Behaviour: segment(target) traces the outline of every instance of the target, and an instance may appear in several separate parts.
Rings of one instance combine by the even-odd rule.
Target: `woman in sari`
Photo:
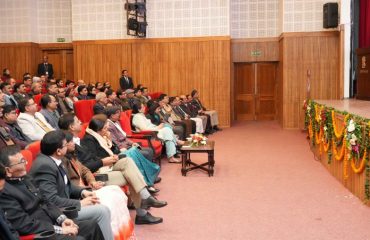
[[[67,173],[72,183],[78,186],[85,187],[90,187],[95,192],[101,203],[109,208],[111,212],[111,224],[115,240],[120,240],[131,239],[135,237],[133,226],[129,212],[127,208],[127,197],[119,187],[115,185],[104,186],[104,182],[97,181],[89,169],[79,162],[75,153],[75,144],[73,141],[73,135],[66,131],[67,149],[67,153],[63,161],[68,173]]]
[[[185,141],[178,140],[173,132],[172,127],[168,124],[164,124],[162,123],[157,126],[153,124],[150,120],[146,118],[145,114],[145,108],[143,104],[139,103],[135,103],[133,106],[132,112],[134,115],[132,121],[132,123],[138,130],[143,131],[147,130],[152,131],[158,131],[157,137],[163,141],[164,141],[166,148],[166,152],[169,163],[181,163],[181,160],[174,157],[177,151],[176,148],[177,145],[183,145]]]

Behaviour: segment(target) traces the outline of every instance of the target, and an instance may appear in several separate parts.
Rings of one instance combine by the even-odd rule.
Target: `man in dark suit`
[[[103,205],[99,204],[99,200],[96,196],[95,193],[79,187],[71,183],[61,160],[67,152],[67,149],[65,135],[61,130],[47,132],[41,141],[41,152],[33,163],[30,173],[42,194],[46,199],[60,208],[72,206],[79,209],[77,220],[95,220],[99,225],[105,239],[113,239],[113,235],[110,222],[111,217],[109,208]]]
[[[86,221],[77,222],[77,226],[73,220],[69,219],[61,212],[59,208],[47,201],[45,199],[36,187],[32,184],[32,178],[26,175],[26,166],[27,161],[23,158],[19,148],[15,146],[3,148],[0,154],[0,173],[5,170],[6,174],[6,181],[0,197],[0,203],[6,215],[6,217],[19,234],[24,235],[37,234],[48,231],[55,232],[57,239],[75,239],[75,236],[78,235],[77,239],[103,239],[103,236],[96,222],[90,220]]]
[[[4,211],[0,208],[0,239],[4,239],[13,240],[19,239],[19,235],[6,218],[5,215]],[[1,163],[0,166],[0,192],[4,189],[5,183],[6,173],[5,168]]]
[[[38,66],[38,75],[45,75],[49,78],[47,79],[53,78],[53,68],[52,64],[48,63],[48,58],[49,57],[45,56],[43,58],[43,63],[40,63]]]
[[[122,75],[120,79],[120,86],[122,90],[131,89],[135,88],[134,87],[133,81],[131,77],[128,76],[128,72],[127,70],[123,70],[122,73]]]

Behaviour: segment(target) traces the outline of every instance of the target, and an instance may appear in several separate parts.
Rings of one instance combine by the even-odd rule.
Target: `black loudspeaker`
[[[323,28],[334,28],[338,26],[338,3],[327,3],[323,5]]]

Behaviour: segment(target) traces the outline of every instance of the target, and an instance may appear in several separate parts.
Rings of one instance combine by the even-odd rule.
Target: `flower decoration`
[[[207,143],[207,139],[204,135],[197,133],[193,135],[192,134],[190,138],[188,138],[189,142],[190,142],[190,146],[195,147],[193,146],[197,146],[206,145]]]
[[[354,131],[356,127],[354,122],[352,118],[349,122],[347,129],[348,132],[350,133]]]

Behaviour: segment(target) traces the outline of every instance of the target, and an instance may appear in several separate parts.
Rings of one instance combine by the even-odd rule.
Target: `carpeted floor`
[[[161,176],[164,180],[156,186],[161,189],[158,199],[169,201],[169,205],[161,209],[151,209],[151,214],[164,217],[164,223],[150,226],[146,225],[135,226],[138,240],[175,240],[179,239],[194,240],[217,240],[221,239],[260,240],[365,240],[370,239],[370,208],[364,205],[338,182],[319,162],[315,161],[302,132],[297,130],[284,130],[275,122],[241,122],[233,125],[233,127],[214,134],[210,138],[216,141],[215,156],[216,163],[214,177],[210,177],[204,172],[196,170],[183,177],[180,172],[181,164],[169,164],[163,161]],[[196,155],[192,159],[206,160],[205,155]]]

